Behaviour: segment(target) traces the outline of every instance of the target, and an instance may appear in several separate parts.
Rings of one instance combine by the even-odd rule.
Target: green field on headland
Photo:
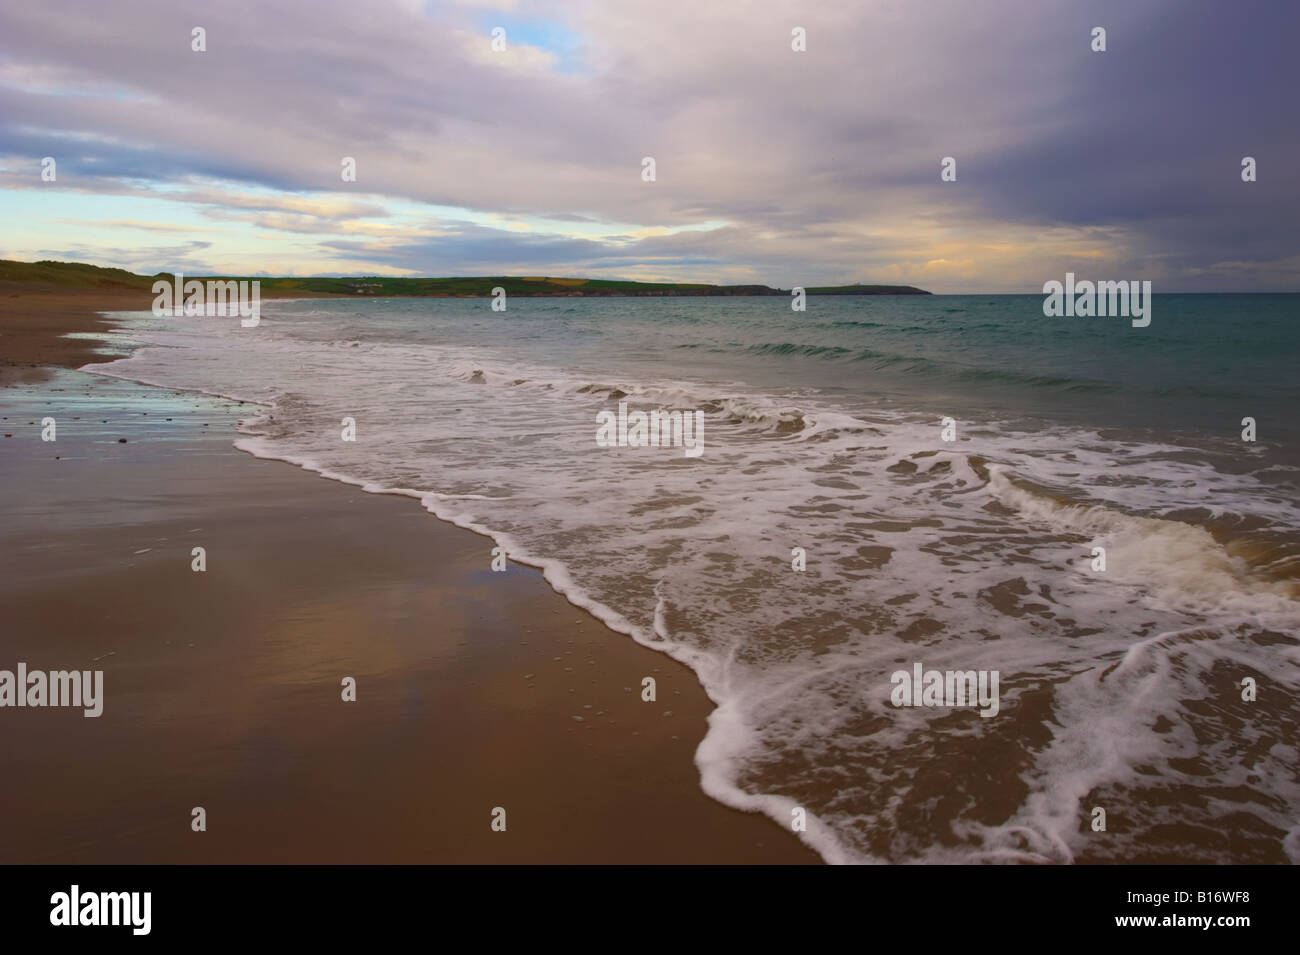
[[[295,294],[394,297],[490,297],[498,286],[513,297],[689,296],[723,296],[790,295],[790,291],[761,285],[718,285],[699,283],[661,283],[579,278],[505,276],[428,278],[399,278],[379,276],[349,277],[310,277],[214,276],[186,275],[186,279],[223,281],[234,280],[258,281],[263,295],[288,298]],[[77,263],[42,261],[34,263],[0,260],[0,280],[38,282],[71,288],[82,287],[150,289],[154,280],[173,280],[171,272],[145,276],[124,270]],[[909,286],[869,285],[806,287],[807,295],[906,295],[931,293]]]

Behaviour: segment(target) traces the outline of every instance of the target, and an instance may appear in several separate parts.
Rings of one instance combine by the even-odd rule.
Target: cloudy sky
[[[1151,279],[1158,290],[1300,290],[1300,4],[1287,0],[807,0],[281,0],[49,0],[0,6],[0,258],[82,260],[146,273],[471,275],[514,274],[804,285],[863,281],[914,284],[937,291],[1038,291],[1049,278]],[[1258,182],[1241,181],[1244,156],[1256,158]],[[957,181],[941,182],[940,163],[955,158]],[[356,182],[342,181],[342,157],[356,159]],[[1090,49],[1095,26],[1106,28],[1106,52]],[[42,158],[55,158],[56,181],[42,181]],[[206,53],[191,50],[194,27],[206,31]],[[806,52],[791,50],[794,28],[806,30]],[[645,156],[655,158],[655,182],[642,181]],[[505,52],[491,49],[495,27],[505,29]]]

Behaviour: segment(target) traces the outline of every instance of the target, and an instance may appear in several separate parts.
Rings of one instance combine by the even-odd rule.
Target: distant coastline
[[[191,275],[186,278],[203,281],[258,280],[262,295],[269,297],[315,296],[362,297],[492,297],[494,288],[502,288],[511,297],[629,297],[790,296],[793,290],[757,285],[720,285],[704,283],[659,283],[579,278],[500,276],[431,278],[427,277],[401,278],[379,276],[298,278],[257,276]],[[57,261],[22,262],[0,259],[0,281],[41,282],[68,288],[87,287],[148,290],[156,280],[172,281],[173,273],[165,272],[146,277],[121,269]],[[806,295],[928,295],[932,293],[912,286],[867,284],[805,287]]]

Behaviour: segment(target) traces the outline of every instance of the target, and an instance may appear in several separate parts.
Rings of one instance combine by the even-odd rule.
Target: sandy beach
[[[0,754],[8,784],[0,797],[0,860],[9,863],[817,863],[818,857],[770,820],[724,807],[702,794],[692,757],[713,707],[689,669],[608,629],[555,594],[535,569],[512,565],[505,574],[490,571],[492,541],[436,520],[411,499],[377,496],[233,450],[236,423],[252,409],[234,402],[165,391],[70,370],[94,358],[92,342],[58,336],[101,328],[96,310],[148,307],[140,292],[1,289],[0,488],[7,503],[0,538],[3,667],[104,670],[104,715],[89,720],[77,709],[10,709]],[[645,675],[658,680],[658,701],[643,703],[638,690]],[[191,831],[192,808],[206,809],[207,831]],[[41,419],[57,421],[57,441],[41,441]],[[341,700],[343,678],[356,679],[357,702]],[[506,809],[506,832],[490,828],[495,807]],[[194,547],[205,548],[206,571],[192,570]]]
[[[138,290],[109,289],[95,290],[62,288],[27,282],[0,282],[0,386],[45,381],[51,368],[75,368],[106,357],[96,354],[96,341],[65,335],[92,333],[104,328],[101,311],[148,308],[152,297]]]

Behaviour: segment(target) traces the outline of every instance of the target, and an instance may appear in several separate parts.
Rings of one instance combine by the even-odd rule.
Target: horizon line
[[[27,260],[0,258],[0,263],[9,262],[25,265],[54,264],[122,271],[140,278],[153,278],[160,275],[189,274],[195,278],[260,280],[357,279],[422,280],[496,278],[547,281],[559,279],[565,281],[603,281],[672,286],[701,286],[718,288],[761,287],[784,292],[796,288],[848,288],[856,286],[876,286],[918,289],[931,296],[990,295],[1013,295],[1036,296],[1048,293],[1038,290],[972,290],[936,292],[909,284],[859,281],[846,283],[783,287],[754,281],[730,284],[700,281],[675,281],[563,275],[513,275],[504,273],[475,275],[436,275],[430,274],[396,275],[353,273],[274,274],[268,273],[190,273],[161,270],[151,273],[139,273],[119,265],[102,265],[92,262],[51,259]],[[1153,286],[1152,295],[1275,295],[1300,294],[1300,289],[1275,289],[1190,291],[1181,289],[1158,290]],[[0,281],[16,281],[1,277]]]

